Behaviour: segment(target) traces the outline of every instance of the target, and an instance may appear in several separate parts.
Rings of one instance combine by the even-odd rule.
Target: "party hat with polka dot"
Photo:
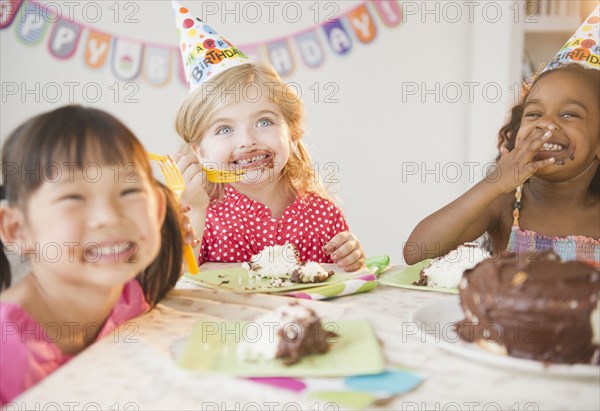
[[[600,24],[600,6],[597,6],[595,9],[587,18],[575,33],[559,51],[545,68],[544,71],[550,70],[569,63],[579,63],[589,68],[600,69],[600,42],[599,38]]]
[[[180,42],[180,50],[190,92],[194,91],[198,86],[222,72],[232,67],[252,62],[246,55],[200,19],[192,15],[188,8],[184,7],[177,1],[171,1],[175,13]]]

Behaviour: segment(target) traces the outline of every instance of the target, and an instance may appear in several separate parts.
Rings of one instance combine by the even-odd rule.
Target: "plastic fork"
[[[216,169],[206,167],[203,165],[201,165],[202,169],[206,175],[209,182],[216,183],[224,183],[237,182],[241,181],[242,177],[245,173],[245,171],[223,171]],[[167,156],[160,155],[149,153],[150,159],[160,162],[167,161],[162,158],[166,158],[171,159]]]
[[[237,182],[241,181],[242,177],[245,173],[245,171],[236,171],[238,172],[230,171],[220,171],[222,170],[208,168],[202,165],[201,164],[202,169],[207,176],[208,181],[215,183],[226,183]]]
[[[150,159],[157,162],[163,175],[164,175],[166,184],[174,193],[178,201],[179,201],[185,188],[185,183],[182,175],[177,166],[171,158],[167,156],[148,153]],[[192,246],[187,243],[184,247],[184,258],[188,267],[189,272],[192,274],[197,274],[199,270],[193,250]]]

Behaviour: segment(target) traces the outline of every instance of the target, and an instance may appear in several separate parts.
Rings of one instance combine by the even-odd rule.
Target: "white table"
[[[306,400],[291,392],[240,379],[216,376],[202,377],[181,370],[174,364],[174,358],[197,321],[208,318],[248,320],[292,299],[285,297],[261,294],[243,295],[203,289],[177,289],[149,314],[125,324],[115,335],[96,343],[49,377],[16,399],[13,409],[81,409],[146,410],[150,409],[253,410],[283,409],[292,410],[302,409],[323,410],[324,404]],[[343,297],[336,300],[324,302],[296,300],[311,307],[327,319],[368,318],[382,343],[387,364],[407,367],[427,374],[427,380],[414,391],[395,398],[391,403],[380,405],[379,409],[428,410],[457,410],[480,409],[495,410],[600,409],[600,368],[598,379],[559,378],[495,367],[475,362],[441,350],[434,344],[423,342],[409,321],[410,313],[421,305],[444,299],[457,299],[454,295],[422,291],[414,291],[381,285],[369,293]]]

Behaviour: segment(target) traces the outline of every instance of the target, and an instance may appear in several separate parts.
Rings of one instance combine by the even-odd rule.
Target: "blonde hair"
[[[312,167],[310,156],[302,141],[302,137],[304,133],[303,122],[304,107],[302,102],[295,90],[282,81],[272,66],[262,63],[251,63],[233,67],[219,74],[209,81],[204,83],[191,93],[181,105],[176,115],[176,131],[189,144],[200,143],[209,126],[209,122],[216,111],[228,104],[242,97],[242,90],[246,90],[249,85],[257,85],[261,91],[268,90],[269,100],[280,107],[290,131],[290,139],[295,147],[291,152],[289,158],[282,171],[282,177],[285,181],[288,194],[292,197],[309,193],[315,193],[325,198],[329,197],[322,183]],[[223,185],[211,183],[207,181],[205,187],[212,201],[219,201],[223,195]]]

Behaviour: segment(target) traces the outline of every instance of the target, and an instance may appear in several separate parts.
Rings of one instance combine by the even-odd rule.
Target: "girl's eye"
[[[130,189],[126,189],[121,192],[121,195],[127,195],[140,193],[143,191],[139,188],[128,188]]]
[[[529,112],[524,114],[524,117],[535,118],[537,118],[541,116],[540,113],[536,112]]]
[[[223,127],[218,128],[216,134],[221,135],[226,134],[228,134],[234,131],[233,130],[231,127],[227,126],[223,126]]]
[[[266,127],[273,124],[273,122],[269,119],[264,118],[264,119],[259,120],[257,124],[258,124],[259,127]]]
[[[84,199],[85,198],[81,195],[77,194],[68,194],[59,198],[60,201],[83,201]]]
[[[570,113],[565,113],[561,115],[561,117],[566,118],[580,118],[580,116],[578,114],[569,112]]]

